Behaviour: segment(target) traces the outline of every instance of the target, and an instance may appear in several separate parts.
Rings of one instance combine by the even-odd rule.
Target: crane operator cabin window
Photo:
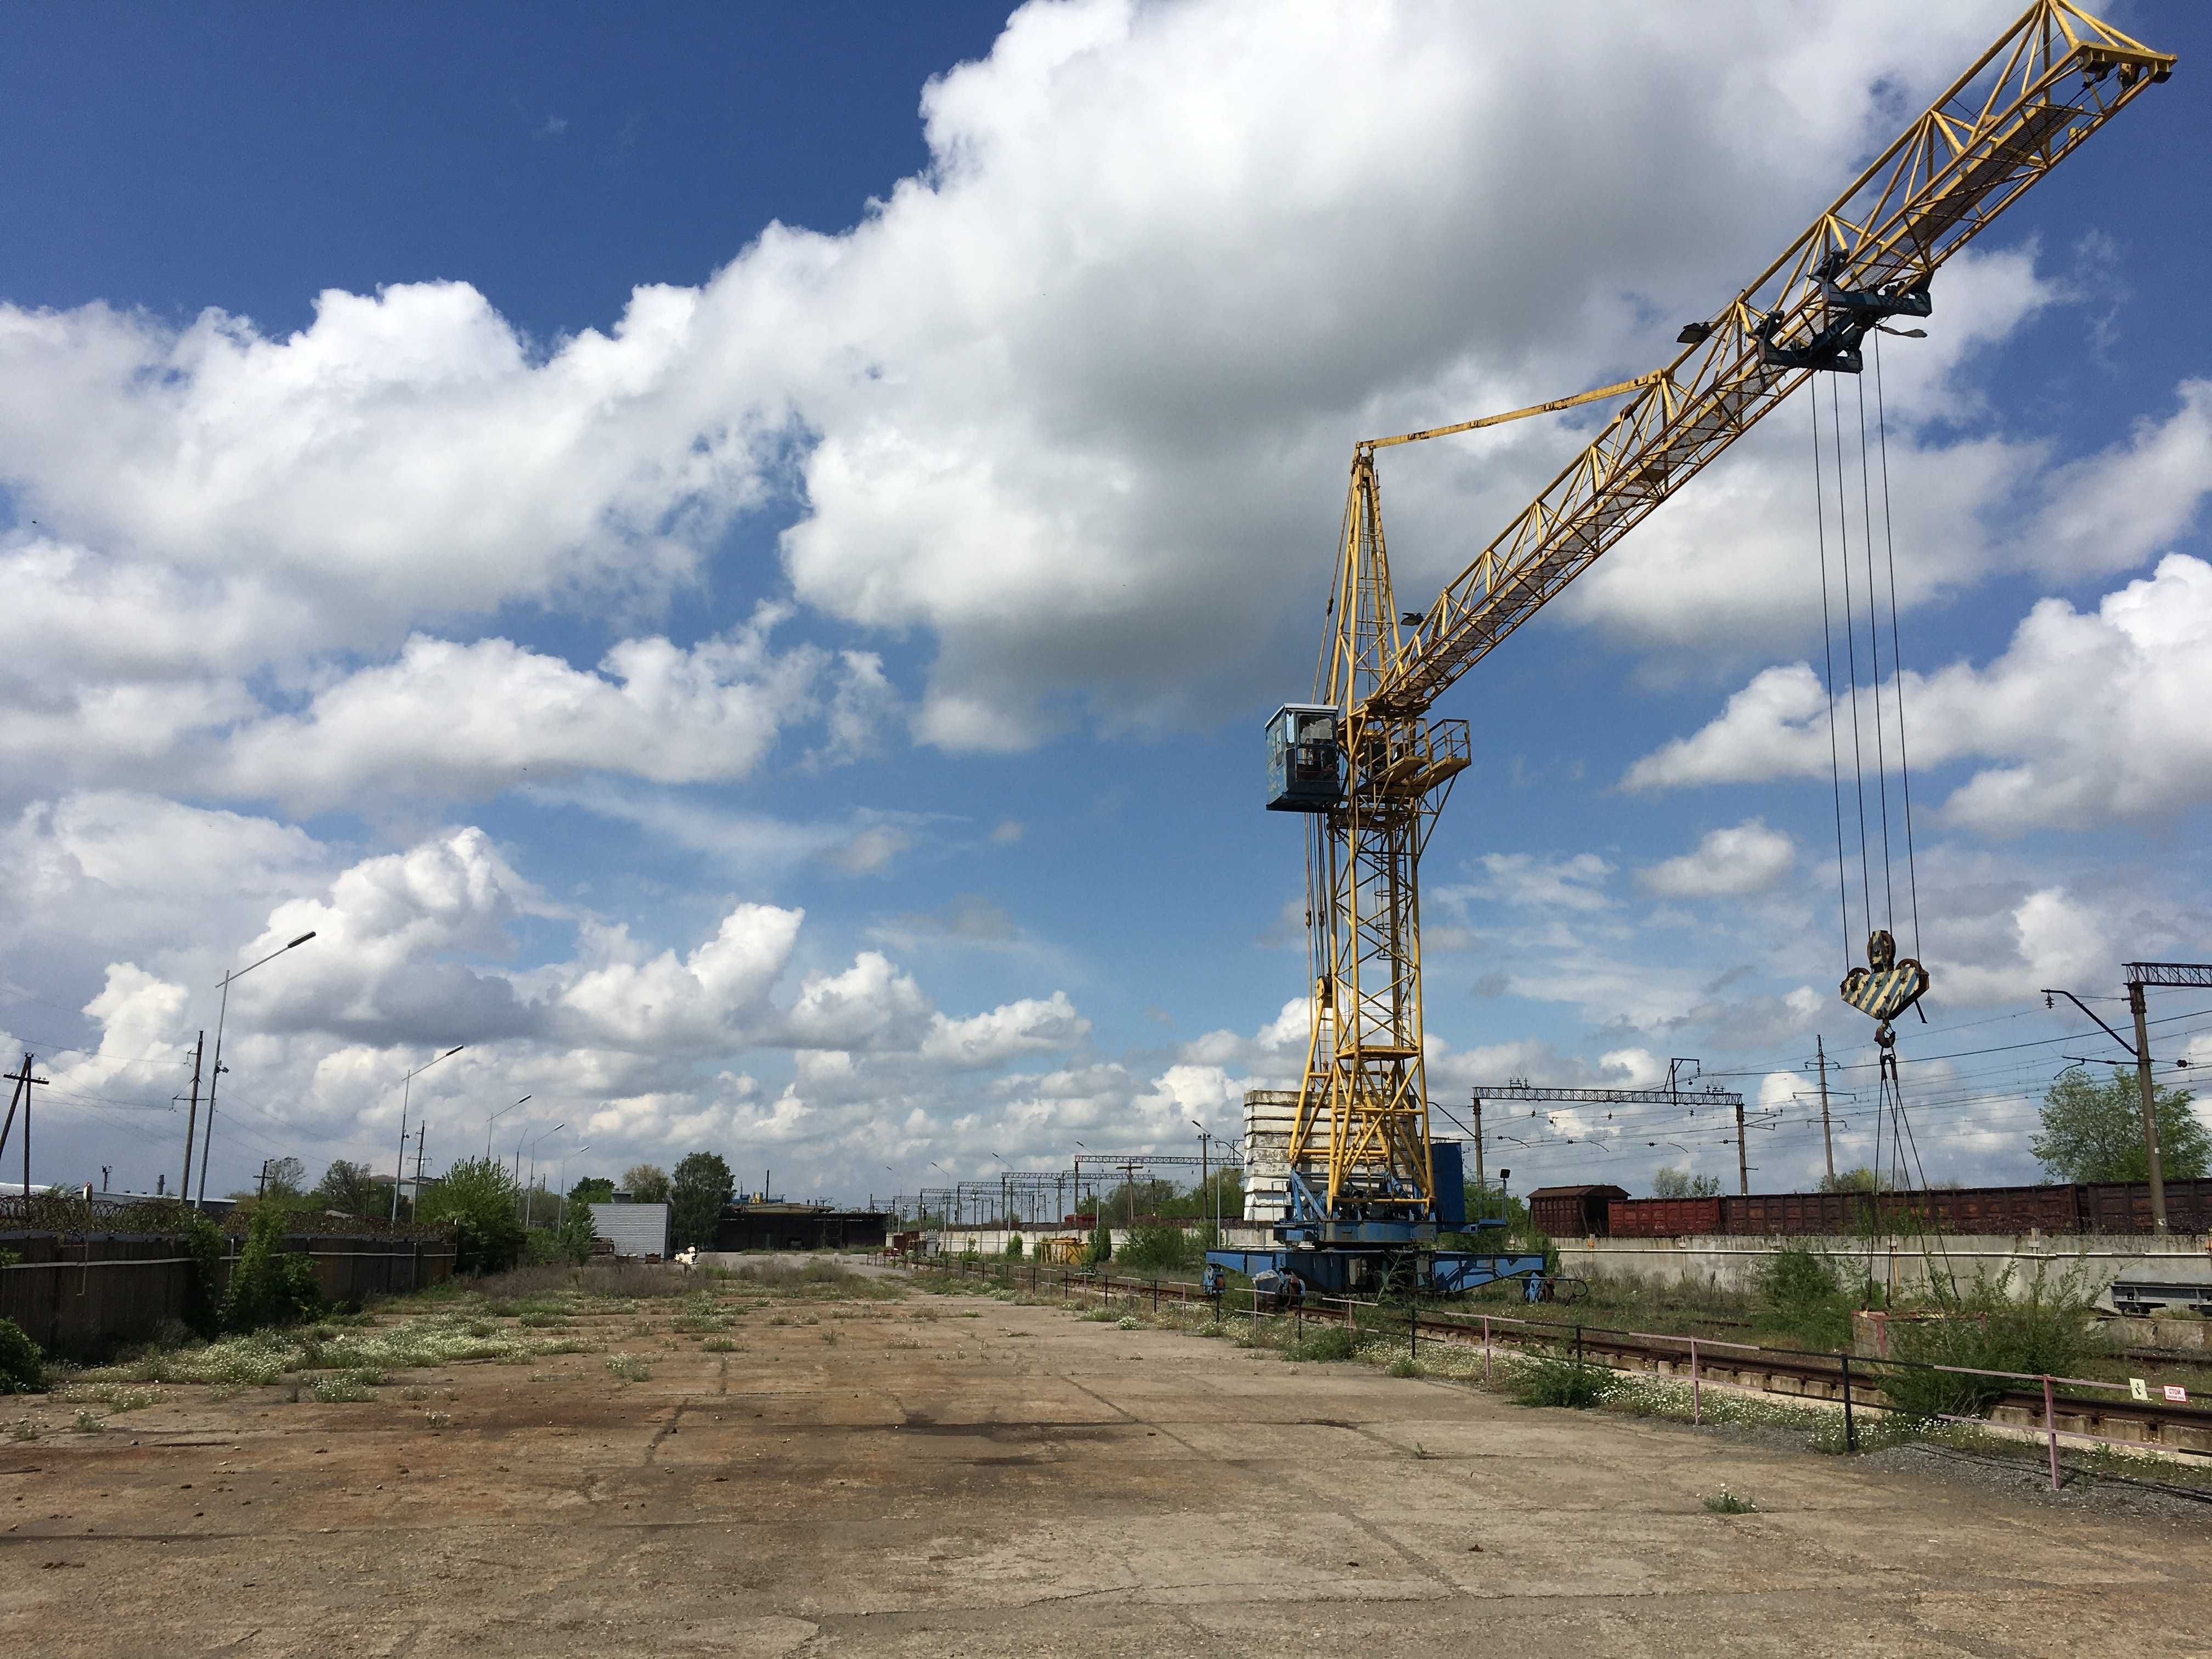
[[[1340,803],[1342,793],[1341,763],[1339,742],[1339,711],[1332,706],[1285,705],[1267,722],[1269,780],[1268,810],[1315,812],[1329,811]]]

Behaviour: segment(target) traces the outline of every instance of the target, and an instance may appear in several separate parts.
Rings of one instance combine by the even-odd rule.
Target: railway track
[[[1308,1297],[1296,1316],[1316,1323],[1346,1325],[1364,1334],[1403,1336],[1415,1352],[1424,1342],[1510,1352],[1573,1353],[1612,1370],[1724,1387],[1814,1404],[1887,1411],[1880,1374],[1905,1363],[1764,1347],[1748,1344],[1512,1317],[1401,1310],[1355,1299]],[[2055,1378],[2047,1398],[2043,1384],[2003,1387],[1986,1406],[1986,1420],[2000,1427],[2106,1442],[2138,1449],[2212,1458],[2212,1409],[2159,1400],[2097,1399]],[[991,1265],[975,1276],[1008,1288],[1057,1289],[1066,1297],[1153,1308],[1202,1302],[1194,1285],[1176,1280],[1136,1280],[1031,1268],[1028,1272]],[[1224,1308],[1225,1316],[1291,1318],[1290,1312]],[[923,1269],[960,1273],[957,1267]]]

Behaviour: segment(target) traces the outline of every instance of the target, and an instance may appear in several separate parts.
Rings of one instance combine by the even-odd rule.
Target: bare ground
[[[2129,1655],[2203,1652],[2204,1519],[2069,1511],[1927,1474],[1598,1413],[1525,1410],[1466,1389],[1348,1365],[1291,1365],[1271,1352],[973,1297],[814,1301],[726,1295],[726,1332],[702,1329],[701,1304],[577,1304],[563,1335],[599,1351],[394,1372],[365,1403],[324,1404],[286,1382],[230,1393],[180,1383],[82,1433],[66,1400],[33,1403],[38,1439],[0,1442],[0,1643],[22,1656],[655,1654],[1178,1655],[1480,1650],[1502,1654]],[[1704,1501],[1725,1486],[1758,1504],[1753,1514],[1710,1514]],[[609,1370],[617,1350],[651,1369],[630,1382]]]

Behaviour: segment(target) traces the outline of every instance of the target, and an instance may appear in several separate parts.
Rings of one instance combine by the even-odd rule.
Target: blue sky
[[[215,1017],[214,980],[308,926],[322,935],[233,996],[216,1189],[277,1154],[390,1158],[405,1068],[457,1042],[465,1054],[424,1079],[434,1165],[521,1094],[569,1173],[710,1148],[791,1189],[853,1198],[1109,1145],[1167,1146],[1297,1068],[1304,1040],[1297,828],[1260,811],[1261,718],[1308,690],[1350,443],[1639,373],[1766,261],[2010,15],[1756,7],[1723,30],[1652,12],[1090,5],[994,9],[533,8],[504,15],[88,8],[40,14],[6,70],[11,237],[0,248],[0,549],[27,650],[0,678],[6,1038],[49,1057],[34,1178],[148,1183],[181,1157],[180,1054]],[[2083,1022],[2043,1014],[2037,986],[2113,993],[2123,959],[2209,956],[2203,700],[2212,689],[2212,345],[2199,319],[2210,26],[2192,9],[2113,14],[2183,64],[1943,275],[1926,343],[1892,342],[1883,368],[1914,740],[1923,947],[1938,976],[1913,1073],[1930,1170],[1970,1181],[2027,1178],[2033,1101]],[[1842,961],[1825,732],[1803,696],[1821,642],[1804,400],[1779,413],[1449,695],[1477,745],[1426,864],[1432,1093],[1449,1105],[1482,1079],[1644,1084],[1686,1054],[1767,1102],[1756,1185],[1817,1174],[1819,1144],[1790,1079],[1815,1039],[1860,1063],[1868,1033],[1833,998]],[[1571,418],[1388,457],[1382,471],[1401,600],[1420,605],[1582,441]],[[1518,1165],[1536,1179],[1644,1181],[1662,1161],[1732,1174],[1734,1150],[1673,1113],[1540,1123]],[[2211,1059],[2212,1014],[2174,993],[2161,1054]]]

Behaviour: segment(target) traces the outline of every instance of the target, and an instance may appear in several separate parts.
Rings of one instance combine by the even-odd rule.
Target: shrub
[[[1303,1338],[1285,1344],[1282,1350],[1284,1359],[1295,1362],[1341,1362],[1354,1358],[1356,1352],[1356,1342],[1352,1333],[1340,1325],[1314,1328]]]
[[[186,1320],[191,1329],[202,1337],[211,1339],[220,1333],[223,1305],[219,1292],[221,1264],[225,1243],[222,1231],[202,1213],[188,1212],[181,1217],[179,1239],[185,1253],[191,1258],[190,1295]]]
[[[1938,1365],[2034,1375],[2078,1375],[2081,1367],[2106,1346],[2090,1322],[2094,1294],[2078,1273],[2063,1273],[2054,1280],[2039,1267],[2021,1297],[2009,1296],[2009,1270],[1993,1278],[1982,1274],[1945,1317],[1893,1332],[1897,1358],[1915,1364],[1882,1370],[1881,1391],[1899,1413],[1916,1418],[1980,1415],[2011,1386],[2006,1380],[1922,1368]]]
[[[1003,1253],[1006,1257],[1014,1260],[1020,1260],[1024,1255],[1024,1243],[1020,1235],[1017,1234],[1009,1237]]]
[[[1834,1264],[1823,1255],[1794,1245],[1774,1252],[1759,1263],[1753,1276],[1760,1309],[1757,1322],[1760,1328],[1787,1333],[1813,1348],[1838,1349],[1850,1344],[1852,1314]]]
[[[1510,1395],[1515,1403],[1525,1406],[1589,1409],[1601,1402],[1611,1381],[1604,1369],[1573,1360],[1541,1359],[1523,1367]]]
[[[1125,1267],[1141,1271],[1170,1271],[1189,1266],[1194,1255],[1192,1237],[1182,1227],[1166,1224],[1146,1224],[1133,1230],[1121,1251],[1121,1260]]]
[[[251,1220],[247,1238],[233,1270],[221,1321],[226,1329],[242,1333],[272,1326],[292,1325],[318,1316],[324,1302],[313,1261],[304,1255],[287,1254],[283,1249],[283,1235],[289,1220],[289,1206],[270,1201],[258,1207]]]
[[[1717,1514],[1736,1515],[1757,1512],[1757,1506],[1753,1501],[1735,1493],[1724,1485],[1717,1493],[1704,1498],[1704,1507],[1709,1512]]]
[[[1109,1261],[1114,1255],[1110,1228],[1103,1214],[1098,1217],[1088,1239],[1084,1256],[1085,1266],[1095,1267]]]
[[[41,1393],[45,1391],[43,1353],[35,1343],[11,1320],[0,1317],[0,1395]]]

